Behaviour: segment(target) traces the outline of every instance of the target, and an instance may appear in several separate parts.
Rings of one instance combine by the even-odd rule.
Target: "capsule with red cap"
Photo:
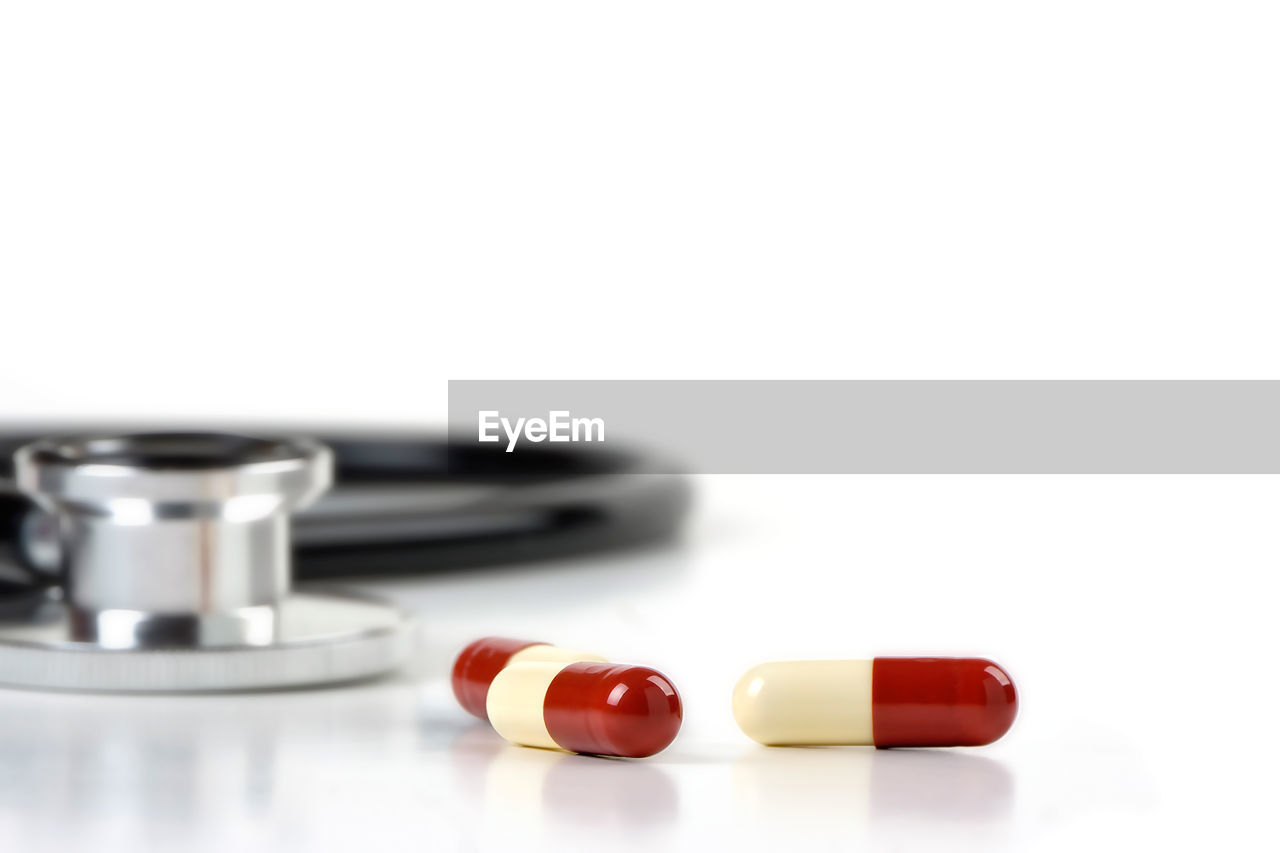
[[[521,662],[575,662],[584,661],[605,662],[604,658],[589,652],[563,648],[542,642],[500,637],[485,637],[470,643],[457,657],[452,672],[452,688],[457,699],[465,710],[482,719],[488,719],[486,705],[490,685],[499,672],[511,664]]]
[[[516,744],[590,754],[637,758],[651,756],[668,746],[677,735],[682,721],[682,705],[675,687],[664,675],[648,667],[596,662],[516,662],[502,669],[490,683],[486,701],[487,717],[499,735]]]
[[[1009,730],[1017,713],[1017,695],[1012,680],[1002,667],[982,658],[921,658],[887,657],[870,660],[838,661],[789,661],[760,664],[747,672],[737,683],[733,697],[733,713],[745,735],[765,745],[872,745],[879,747],[981,746],[996,741]]]

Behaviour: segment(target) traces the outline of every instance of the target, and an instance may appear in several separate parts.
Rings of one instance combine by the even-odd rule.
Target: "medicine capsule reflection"
[[[591,754],[638,758],[653,755],[668,746],[678,733],[682,719],[682,705],[676,689],[664,675],[646,667],[596,662],[516,662],[499,671],[489,687],[486,705],[487,717],[500,736],[516,744]]]
[[[452,672],[452,685],[455,696],[465,710],[482,719],[487,719],[486,702],[490,685],[497,674],[510,664],[520,662],[575,662],[586,661],[605,662],[604,658],[591,653],[562,648],[541,642],[499,637],[487,637],[471,642],[457,657]]]
[[[873,745],[879,747],[977,746],[992,743],[1008,731],[1017,713],[1017,696],[1012,680],[1000,666],[981,658],[888,658],[848,661],[791,661],[760,664],[743,675],[733,693],[733,714],[744,734],[765,745]]]

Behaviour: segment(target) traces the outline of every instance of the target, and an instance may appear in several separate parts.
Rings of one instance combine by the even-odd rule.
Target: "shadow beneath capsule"
[[[679,816],[678,793],[669,775],[658,767],[635,760],[594,758],[589,756],[563,755],[547,772],[542,792],[543,808],[554,814],[564,809],[563,822],[603,831],[607,837],[616,837],[623,832],[647,832],[675,822]]]
[[[923,816],[935,821],[978,822],[1000,822],[1012,814],[1015,796],[1015,781],[1012,773],[1002,762],[990,757],[962,752],[939,750],[871,750],[871,814],[873,820],[903,817],[913,819]]]
[[[795,817],[811,816],[828,821],[844,822],[859,833],[869,826],[892,824],[904,820],[919,824],[952,825],[997,824],[1006,821],[1014,810],[1015,778],[1006,766],[994,758],[949,750],[880,750],[858,747],[775,748],[756,750],[738,761],[733,770],[735,798],[740,809],[750,811],[769,809]]]
[[[637,760],[602,758],[517,746],[505,742],[484,722],[461,731],[450,748],[450,763],[457,793],[464,799],[464,806],[477,817],[505,822],[524,822],[524,829],[576,830],[616,837],[640,837],[675,823],[679,816],[679,796],[671,777],[660,768]]]

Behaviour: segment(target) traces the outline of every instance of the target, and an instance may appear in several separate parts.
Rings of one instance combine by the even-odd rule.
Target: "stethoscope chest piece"
[[[65,577],[62,603],[52,603],[47,616],[19,624],[0,623],[0,684],[53,689],[160,692],[283,688],[354,680],[395,669],[406,655],[410,622],[403,612],[385,603],[346,595],[302,593],[291,590],[289,513],[313,501],[331,485],[332,457],[325,445],[306,439],[268,439],[226,434],[176,433],[40,440],[21,449],[14,458],[17,486],[57,517]]]

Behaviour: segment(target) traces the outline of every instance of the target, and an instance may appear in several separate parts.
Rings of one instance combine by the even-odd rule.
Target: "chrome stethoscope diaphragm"
[[[158,433],[115,436],[41,439],[20,449],[15,456],[16,486],[57,518],[63,566],[63,596],[29,622],[0,625],[0,684],[41,688],[122,691],[205,691],[293,687],[359,679],[395,669],[407,653],[410,619],[389,604],[347,595],[294,592],[291,588],[289,515],[325,492],[332,480],[333,456],[324,444],[304,438],[274,439],[215,433]]]

